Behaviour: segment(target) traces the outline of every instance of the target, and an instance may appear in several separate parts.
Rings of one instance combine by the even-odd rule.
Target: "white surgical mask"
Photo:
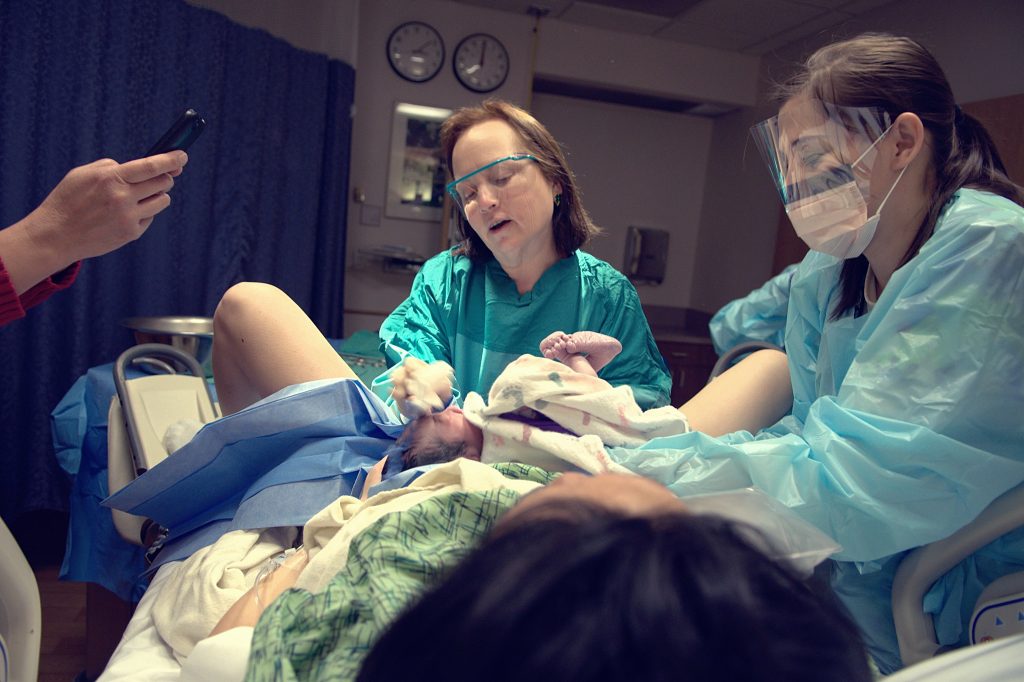
[[[905,171],[905,166],[880,204],[874,215],[869,218],[864,194],[853,179],[839,186],[786,205],[786,211],[799,237],[813,250],[828,254],[840,259],[849,259],[861,255],[874,237],[883,207]],[[885,135],[889,129],[885,130],[849,168],[849,177],[854,178],[853,170]]]

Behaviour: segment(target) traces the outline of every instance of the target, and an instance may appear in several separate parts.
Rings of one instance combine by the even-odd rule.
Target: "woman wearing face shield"
[[[644,409],[668,404],[670,380],[632,284],[610,265],[580,250],[598,230],[582,206],[575,179],[557,142],[539,122],[522,109],[501,101],[487,101],[479,106],[458,110],[442,127],[442,146],[453,180],[448,186],[463,239],[459,245],[428,260],[416,278],[409,297],[386,319],[380,330],[382,348],[393,366],[409,354],[426,362],[444,361],[453,367],[456,393],[475,392],[486,395],[496,376],[513,360],[523,354],[539,355],[539,343],[553,332],[597,331],[620,340],[624,351],[600,373],[612,385],[631,385],[639,405]],[[374,390],[384,398],[391,394],[390,372],[374,381]]]
[[[1024,384],[1024,192],[1007,178],[995,147],[981,125],[959,109],[939,65],[923,47],[909,39],[883,35],[866,35],[819,49],[781,90],[779,115],[753,129],[797,234],[813,249],[804,260],[733,309],[765,313],[748,328],[781,339],[787,352],[794,399],[791,415],[756,435],[737,433],[717,439],[693,433],[655,441],[638,450],[614,450],[613,459],[684,494],[752,484],[776,497],[844,545],[832,568],[832,585],[857,620],[882,673],[901,667],[891,613],[892,576],[903,552],[947,536],[970,521],[996,497],[1024,481]],[[928,596],[940,645],[966,643],[965,623],[984,583],[1024,565],[1024,534],[1015,533],[992,543],[940,580]]]

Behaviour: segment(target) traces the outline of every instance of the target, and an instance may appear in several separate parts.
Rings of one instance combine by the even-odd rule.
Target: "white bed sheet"
[[[180,680],[181,664],[174,655],[170,647],[160,638],[152,619],[152,606],[160,587],[180,567],[180,561],[160,567],[134,613],[117,648],[97,682],[115,682],[144,679],[156,682],[171,681]]]

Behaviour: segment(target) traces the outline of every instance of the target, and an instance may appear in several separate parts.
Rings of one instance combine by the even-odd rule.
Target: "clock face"
[[[439,34],[433,27],[421,22],[407,22],[396,27],[389,36],[387,44],[387,52],[389,63],[396,73],[407,80],[415,82],[425,82],[434,77],[440,70],[445,58],[444,44]]]
[[[505,81],[509,71],[509,57],[504,45],[496,38],[490,35],[481,33],[468,36],[459,43],[454,53],[453,67],[458,80],[466,87],[476,92],[490,92],[501,86]]]

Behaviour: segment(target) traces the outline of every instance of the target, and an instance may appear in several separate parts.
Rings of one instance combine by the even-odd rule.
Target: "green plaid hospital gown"
[[[507,489],[470,492],[457,492],[433,497],[407,510],[386,515],[353,539],[346,565],[319,595],[295,589],[283,593],[264,613],[255,629],[246,677],[247,682],[307,680],[338,681],[354,680],[364,657],[381,633],[409,602],[460,560],[490,529],[497,517],[516,502],[519,494]],[[503,463],[494,465],[505,477],[547,484],[556,475],[528,465]]]

